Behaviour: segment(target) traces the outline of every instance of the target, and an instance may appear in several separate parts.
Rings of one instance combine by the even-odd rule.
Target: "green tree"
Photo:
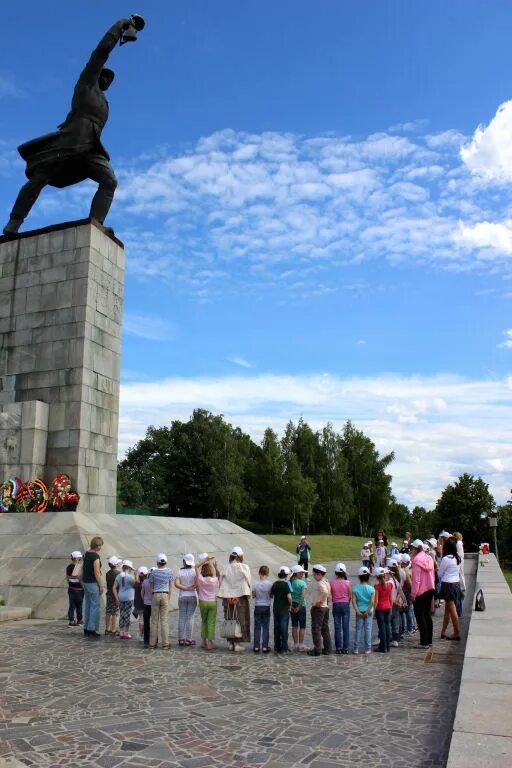
[[[334,430],[332,424],[328,423],[321,431],[318,445],[316,469],[318,500],[314,510],[315,531],[328,531],[330,534],[343,532],[346,528],[349,520],[354,511],[353,504],[353,494],[347,467],[347,462],[343,454],[343,446],[341,438]]]
[[[434,510],[433,521],[438,533],[441,529],[445,528],[451,532],[460,531],[463,535],[466,550],[476,550],[481,542],[483,536],[488,540],[489,531],[486,517],[495,510],[495,501],[486,484],[482,478],[465,473],[458,478],[456,482],[447,486],[443,491]]]
[[[253,453],[251,465],[248,469],[248,490],[255,504],[254,518],[265,532],[289,528],[289,522],[286,518],[284,487],[285,464],[281,446],[276,433],[268,427],[265,431],[261,447],[256,449]]]
[[[391,486],[391,476],[386,473],[387,468],[394,458],[394,453],[389,453],[381,458],[372,440],[358,430],[348,421],[345,425],[342,435],[343,453],[346,460],[353,493],[354,507],[354,514],[349,521],[348,534],[365,536],[381,527],[385,527],[388,519],[389,510],[392,499]]]
[[[389,507],[388,520],[389,529],[394,532],[396,536],[404,536],[406,531],[409,531],[411,526],[411,515],[407,506],[407,505],[397,502],[393,496]]]
[[[434,532],[434,527],[433,512],[428,510],[422,506],[415,506],[411,513],[411,529],[414,538],[418,537],[423,539],[431,534],[436,535]]]
[[[127,451],[127,457],[118,465],[118,500],[124,506],[145,508],[152,511],[169,502],[169,476],[168,465],[171,446],[170,429],[166,427],[156,427],[150,426],[147,430],[145,437]]]

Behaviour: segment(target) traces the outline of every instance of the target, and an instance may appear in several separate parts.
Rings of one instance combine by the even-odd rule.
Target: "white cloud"
[[[127,312],[123,319],[123,331],[130,335],[149,340],[158,341],[168,341],[173,339],[175,335],[174,327],[168,322],[158,317],[152,316],[142,313],[137,313]]]
[[[466,225],[462,222],[459,222],[459,226],[457,231],[454,236],[457,242],[479,250],[486,249],[491,249],[506,255],[512,255],[512,220],[504,222],[493,222],[485,221],[472,225]]]
[[[512,101],[508,101],[500,105],[495,116],[487,126],[479,126],[475,132],[472,139],[461,150],[461,157],[471,171],[486,178],[501,182],[507,182],[512,180]]]
[[[241,356],[236,355],[227,358],[229,362],[233,363],[235,365],[245,368],[252,368],[253,364]]]
[[[508,499],[510,479],[495,462],[498,458],[505,466],[510,466],[512,459],[512,442],[509,426],[512,397],[512,379],[474,380],[452,375],[420,376],[381,375],[347,378],[325,374],[296,376],[264,374],[252,375],[219,377],[173,378],[153,382],[141,381],[122,384],[121,392],[120,446],[122,451],[142,437],[149,424],[168,424],[173,419],[187,419],[194,408],[201,407],[220,413],[259,440],[268,425],[282,431],[289,418],[297,420],[301,415],[316,429],[331,420],[338,429],[349,419],[371,436],[381,452],[396,451],[396,460],[392,466],[394,493],[406,503],[432,505],[445,485],[465,471],[483,475],[499,501]]]
[[[24,96],[24,92],[16,82],[15,78],[10,74],[0,73],[0,98],[21,98]]]
[[[512,328],[504,331],[505,340],[497,345],[498,348],[512,349]]]

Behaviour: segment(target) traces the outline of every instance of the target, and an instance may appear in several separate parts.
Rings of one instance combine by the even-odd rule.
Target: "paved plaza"
[[[412,649],[418,636],[406,639],[388,655],[309,657],[302,654],[278,655],[231,654],[220,639],[217,653],[206,654],[197,647],[181,648],[174,645],[170,652],[144,650],[138,641],[86,640],[80,630],[68,628],[66,622],[23,621],[0,624],[0,765],[19,766],[106,768],[208,768],[333,768],[341,766],[392,768],[439,768],[446,765],[460,679],[472,592],[470,588],[462,626],[464,641],[459,643],[436,640],[432,653]],[[171,614],[171,637],[175,643],[176,613]],[[436,617],[435,638],[440,635],[440,616]]]

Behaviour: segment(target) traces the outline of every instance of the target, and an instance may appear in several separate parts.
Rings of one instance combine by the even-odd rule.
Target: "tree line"
[[[498,514],[498,533],[504,553],[512,552],[512,502],[498,507],[482,478],[465,474],[446,487],[432,511],[418,505],[411,510],[396,500],[391,487],[392,477],[388,470],[394,459],[394,452],[381,455],[372,440],[348,420],[338,433],[330,422],[315,432],[302,417],[297,423],[289,421],[281,438],[270,428],[266,428],[261,444],[256,443],[238,427],[226,422],[223,417],[198,408],[187,422],[174,420],[169,427],[149,427],[145,437],[132,447],[118,467],[118,505],[180,517],[225,518],[259,533],[291,533],[306,532],[370,536],[381,528],[401,535],[408,530],[422,537],[437,533],[448,526],[451,532],[459,529],[471,549],[490,537],[488,515]]]

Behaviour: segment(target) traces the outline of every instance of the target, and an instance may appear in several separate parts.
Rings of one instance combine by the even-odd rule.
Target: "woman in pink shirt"
[[[349,641],[350,605],[352,594],[351,586],[347,576],[345,565],[340,562],[335,567],[335,578],[330,581],[332,604],[332,609],[334,621],[336,655],[348,655]]]
[[[415,648],[427,650],[432,644],[433,636],[433,623],[431,614],[432,600],[434,596],[434,560],[423,550],[423,542],[416,538],[411,545],[412,576],[411,589],[411,598],[414,605],[414,611],[420,635],[420,643]]]
[[[195,567],[196,573],[196,587],[198,594],[201,623],[202,648],[207,651],[212,651],[217,648],[214,644],[217,609],[217,595],[220,573],[215,558],[211,557],[206,557],[199,562]]]

